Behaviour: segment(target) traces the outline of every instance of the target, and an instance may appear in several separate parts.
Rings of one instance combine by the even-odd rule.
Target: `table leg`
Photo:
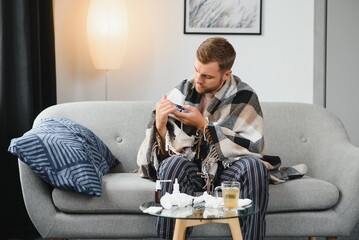
[[[188,227],[200,225],[205,224],[212,222],[217,223],[224,223],[229,225],[231,231],[232,237],[233,240],[243,240],[243,239],[239,222],[239,218],[232,218],[228,219],[208,219],[202,220],[176,219],[175,228],[173,238],[173,240],[184,240],[185,238],[186,228]]]
[[[230,218],[232,219],[228,219],[228,224],[230,228],[233,240],[243,240],[243,239],[239,222],[239,219],[235,218]]]
[[[186,228],[189,227],[205,224],[212,222],[213,222],[213,220],[203,219],[197,219],[199,220],[193,219],[176,219],[174,232],[173,239],[174,240],[184,240],[185,238]]]
[[[184,240],[185,238],[186,226],[187,228],[186,220],[180,219],[176,219],[174,232],[173,239],[174,240]]]

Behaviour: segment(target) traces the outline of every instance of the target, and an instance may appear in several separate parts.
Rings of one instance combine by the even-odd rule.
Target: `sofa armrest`
[[[338,223],[342,226],[343,230],[345,229],[349,232],[353,229],[359,217],[359,203],[358,199],[359,193],[359,189],[358,185],[359,181],[359,148],[350,143],[348,139],[343,139],[331,146],[326,146],[325,150],[320,150],[322,153],[321,158],[325,158],[319,161],[315,171],[315,177],[330,182],[338,188],[340,193],[339,200],[335,207],[333,209],[338,217],[337,218]]]
[[[32,222],[36,228],[43,238],[45,238],[51,230],[53,226],[55,221],[55,216],[57,211],[53,204],[52,197],[52,187],[43,180],[38,176],[24,163],[18,160],[20,179],[24,201],[28,214]]]

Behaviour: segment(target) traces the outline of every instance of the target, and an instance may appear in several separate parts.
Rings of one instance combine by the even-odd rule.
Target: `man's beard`
[[[222,78],[217,86],[215,86],[211,88],[202,88],[202,85],[200,89],[197,84],[195,84],[195,88],[198,93],[201,94],[214,94],[220,90],[224,84],[226,80],[225,80]]]

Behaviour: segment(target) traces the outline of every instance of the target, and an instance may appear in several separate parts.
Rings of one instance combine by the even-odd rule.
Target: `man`
[[[215,37],[205,40],[197,50],[194,68],[196,75],[192,78],[184,81],[158,102],[146,132],[146,137],[139,150],[137,160],[140,170],[141,176],[153,179],[178,179],[180,186],[180,191],[192,195],[199,191],[212,193],[215,186],[219,185],[223,181],[237,181],[241,183],[240,198],[250,198],[260,209],[259,213],[241,220],[241,226],[244,239],[252,240],[265,239],[265,216],[268,199],[268,172],[261,159],[264,146],[262,113],[258,98],[252,88],[232,74],[232,66],[236,57],[236,53],[232,45],[224,38]],[[158,218],[157,225],[157,232],[159,237],[171,240],[174,228],[174,221],[166,218]],[[166,192],[172,193],[172,184],[163,184],[162,195]],[[192,229],[186,232],[188,236]]]

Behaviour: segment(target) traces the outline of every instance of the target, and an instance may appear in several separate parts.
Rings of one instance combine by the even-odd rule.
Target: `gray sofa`
[[[154,102],[130,101],[109,101],[107,102],[81,102],[61,104],[46,109],[36,118],[34,125],[42,118],[56,116],[66,117],[87,127],[103,140],[115,156],[120,159],[121,164],[103,178],[102,197],[91,197],[83,194],[54,189],[32,172],[28,166],[19,161],[19,168],[24,201],[31,220],[43,238],[148,238],[155,237],[155,217],[143,214],[138,207],[145,202],[154,200],[155,185],[152,181],[141,178],[135,173],[130,173],[137,168],[136,157],[139,146],[144,137],[144,133]],[[351,144],[340,120],[322,107],[299,103],[277,103],[263,102],[262,105],[265,121],[266,154],[281,156],[283,167],[304,163],[310,168],[307,175],[302,178],[277,185],[270,185],[270,194],[267,219],[267,236],[348,236],[359,218],[359,149]],[[195,227],[191,237],[200,237],[215,236],[219,237],[230,236],[230,232],[227,226],[222,224],[208,224]]]

